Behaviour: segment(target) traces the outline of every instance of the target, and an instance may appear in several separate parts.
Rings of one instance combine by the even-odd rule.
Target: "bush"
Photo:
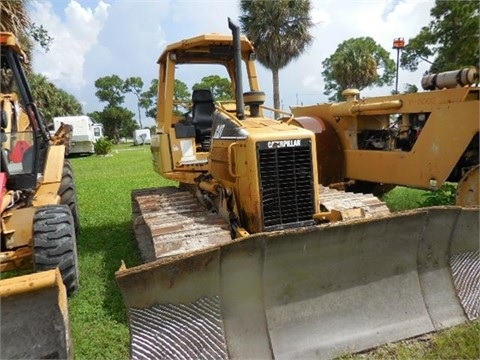
[[[422,195],[423,200],[419,206],[426,207],[430,206],[447,205],[454,205],[455,203],[456,189],[456,185],[449,183],[445,183],[441,188],[436,191],[430,191]]]
[[[110,153],[113,145],[113,141],[109,139],[107,138],[109,137],[105,137],[98,139],[94,144],[94,150],[96,155],[106,155]]]

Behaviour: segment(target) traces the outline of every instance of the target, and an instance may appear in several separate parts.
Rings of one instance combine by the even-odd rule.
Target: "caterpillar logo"
[[[220,139],[222,136],[225,126],[225,124],[220,124],[216,127],[213,138],[216,139]]]
[[[298,140],[289,140],[269,141],[267,144],[268,149],[269,148],[277,148],[292,147],[296,147],[301,146],[301,140],[297,139]]]

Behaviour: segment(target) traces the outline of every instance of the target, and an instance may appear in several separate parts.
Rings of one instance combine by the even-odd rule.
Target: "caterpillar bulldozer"
[[[168,45],[159,58],[159,80],[157,129],[151,144],[153,168],[163,177],[178,182],[178,186],[132,190],[132,207],[135,237],[143,259],[142,265],[130,267],[123,264],[115,274],[129,317],[131,352],[132,359],[194,358],[245,359],[331,358],[445,328],[477,318],[480,308],[479,301],[478,206],[436,207],[393,213],[375,195],[337,190],[339,182],[349,185],[349,150],[340,136],[323,152],[320,134],[304,125],[307,115],[295,116],[264,106],[265,95],[259,88],[253,45],[229,18],[230,35],[205,34]],[[183,74],[191,80],[193,71],[182,72],[183,67],[212,71],[211,65],[221,65],[226,71],[236,93],[233,101],[215,101],[211,89],[194,89],[190,104],[178,98],[174,83]],[[478,88],[472,88],[468,97],[467,112],[459,121],[468,122],[466,116],[478,117]],[[442,142],[430,144],[433,148],[452,147],[449,137],[438,134]],[[389,183],[382,178],[352,177],[353,180]],[[315,114],[307,112],[313,127],[322,127]],[[347,137],[354,138],[354,119],[349,119]],[[336,172],[327,181],[329,169],[323,165],[327,159]],[[282,114],[281,119],[265,116],[268,112]],[[410,170],[423,176],[424,168],[418,167]],[[463,155],[471,140],[471,136],[460,151]],[[420,134],[427,133],[433,116]],[[386,156],[400,156],[391,150]],[[436,176],[437,185],[443,180]],[[243,83],[249,84],[245,93]]]
[[[79,224],[73,170],[65,155],[72,128],[63,124],[53,136],[48,133],[44,119],[35,103],[22,65],[26,58],[13,32],[0,32],[1,56],[1,69],[0,118],[1,122],[0,223],[1,236],[0,269],[2,276],[0,283],[0,332],[0,359],[29,358],[73,358],[69,324],[67,295],[71,295],[78,289],[79,279],[76,240]]]

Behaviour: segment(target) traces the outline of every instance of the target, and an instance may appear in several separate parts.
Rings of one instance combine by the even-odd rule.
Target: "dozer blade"
[[[27,275],[6,279],[0,281],[1,338],[0,359],[38,359],[45,358],[68,359],[73,358],[69,324],[66,288],[63,283],[59,270],[55,269]]]
[[[120,269],[115,275],[128,310],[131,335],[132,359],[177,358],[227,358],[250,359],[332,358],[341,354],[361,351],[385,343],[412,337],[455,325],[479,317],[479,208],[437,207],[394,214],[389,216],[293,230],[252,235],[241,240],[188,255],[163,258],[128,269]]]

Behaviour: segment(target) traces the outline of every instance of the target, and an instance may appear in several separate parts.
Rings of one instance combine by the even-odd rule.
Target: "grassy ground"
[[[91,156],[70,159],[74,168],[78,197],[82,230],[78,242],[80,269],[80,290],[69,301],[70,317],[73,333],[75,359],[129,359],[129,335],[126,315],[119,290],[115,282],[114,274],[123,259],[129,268],[140,262],[133,235],[130,193],[132,189],[155,187],[170,184],[153,171],[148,146],[119,145],[114,147],[112,156],[103,157]],[[389,345],[372,352],[353,356],[355,357],[377,359],[392,358],[408,359],[417,358],[446,359],[455,358],[469,359],[478,358],[478,344],[479,322],[465,326],[459,326],[436,335],[423,337],[420,341],[403,342],[397,345]],[[396,210],[416,207],[425,192],[396,187],[386,198],[387,203]]]
[[[130,193],[132,189],[154,187],[166,185],[166,181],[153,171],[148,147],[115,146],[112,156],[100,157],[95,156],[70,159],[74,168],[80,213],[81,231],[78,243],[80,270],[80,289],[70,301],[70,315],[74,344],[74,351],[77,359],[127,359],[129,355],[129,335],[125,310],[119,289],[116,285],[114,275],[123,260],[130,267],[139,263],[139,257],[134,240],[131,218],[131,208]]]
[[[340,360],[362,359],[375,360],[393,359],[398,360],[410,360],[414,359],[431,360],[454,360],[479,359],[480,352],[479,345],[480,322],[478,320],[472,323],[461,325],[432,334],[428,334],[412,339],[402,341],[392,344],[388,344],[371,351],[351,355],[341,356]]]

